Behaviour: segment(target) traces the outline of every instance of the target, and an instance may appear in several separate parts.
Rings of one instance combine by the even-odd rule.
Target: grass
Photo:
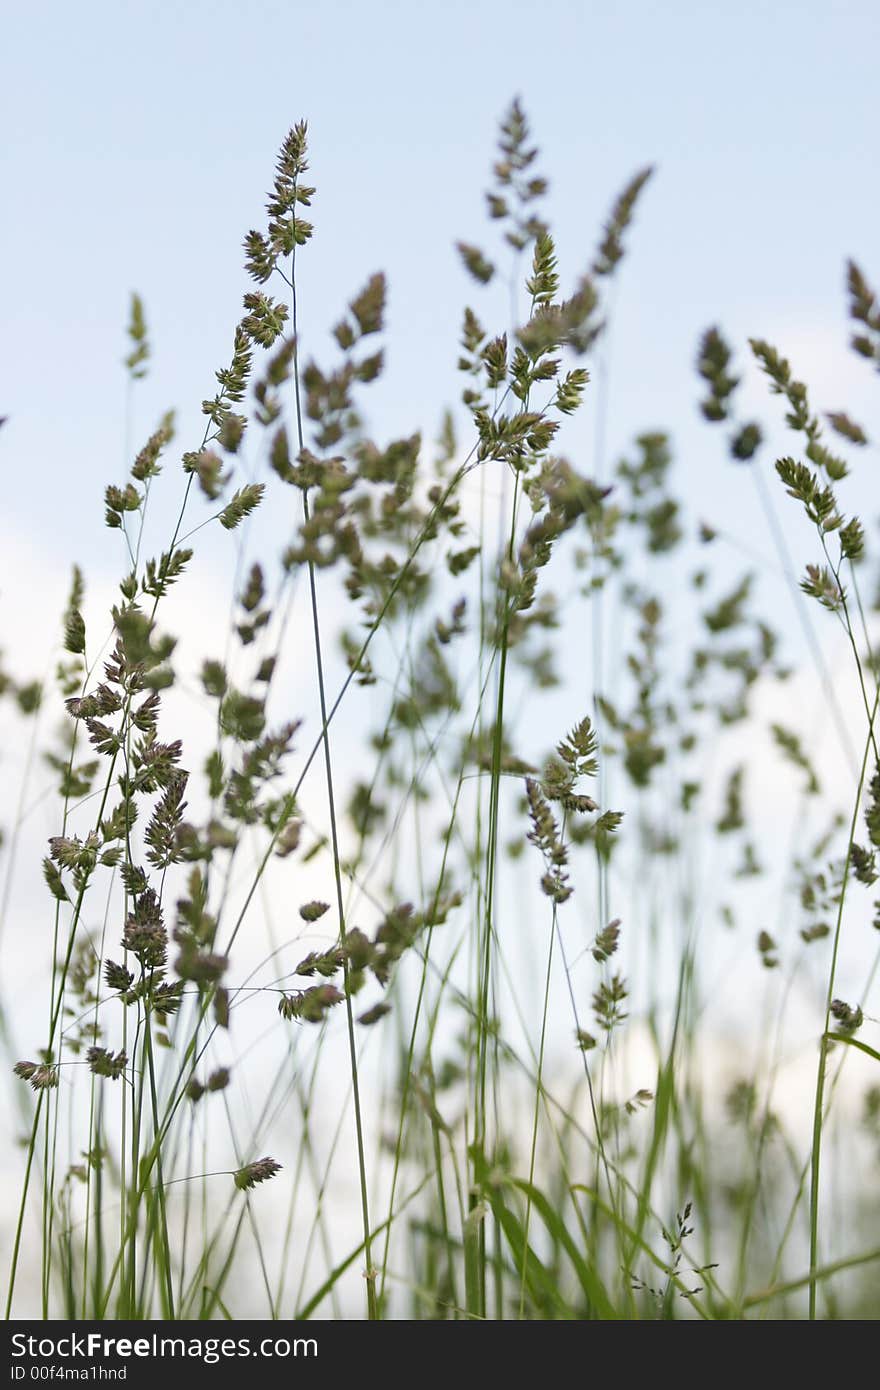
[[[284,138],[262,228],[244,238],[250,288],[197,443],[170,469],[175,422],[167,413],[105,499],[105,523],[119,533],[123,575],[110,614],[96,612],[74,567],[53,683],[0,680],[17,718],[36,721],[6,858],[5,912],[42,747],[58,815],[43,867],[41,922],[25,949],[52,964],[44,1018],[19,1061],[17,1014],[3,1019],[23,1131],[20,1197],[12,1231],[6,1313],[72,1318],[808,1318],[870,1315],[880,1234],[850,1173],[880,1139],[879,1051],[860,1036],[879,957],[865,889],[878,878],[880,766],[874,731],[879,695],[864,526],[841,500],[866,431],[841,411],[821,415],[781,352],[758,337],[749,344],[795,442],[768,482],[767,426],[739,415],[741,368],[718,327],[695,344],[700,410],[756,493],[788,590],[783,623],[805,633],[797,674],[731,537],[676,497],[670,436],[645,430],[612,470],[603,449],[611,295],[651,169],[636,173],[613,206],[585,273],[563,290],[529,123],[517,101],[504,116],[488,199],[494,251],[459,243],[482,317],[507,303],[495,331],[466,308],[457,362],[465,385],[432,450],[417,433],[379,444],[367,434],[366,406],[382,375],[386,279],[374,274],[336,319],[328,360],[305,357],[298,301],[312,234],[305,123]],[[830,760],[835,809],[820,777],[820,748],[783,692],[808,681],[844,739]],[[232,570],[229,624],[213,654],[181,599],[202,565],[214,596],[205,629],[222,613],[216,565]],[[850,264],[848,287],[855,353],[880,365],[880,310],[860,269]],[[126,358],[129,430],[151,357],[146,308],[133,296]],[[586,470],[579,421],[592,407],[600,445]],[[62,734],[47,745],[42,712],[64,702]],[[779,832],[780,804],[795,808],[790,841]],[[169,636],[174,615],[189,626],[188,646]],[[787,723],[765,715],[780,690]]]

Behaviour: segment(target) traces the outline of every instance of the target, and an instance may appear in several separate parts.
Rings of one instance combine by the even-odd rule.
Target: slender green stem
[[[552,974],[553,951],[557,928],[557,906],[554,902],[551,913],[551,925],[548,943],[537,1072],[537,1078],[530,1148],[529,1169],[529,1189],[524,1227],[523,1256],[520,1284],[519,1317],[523,1320],[525,1309],[527,1263],[532,1206],[531,1193],[535,1177],[539,1120],[542,1098],[544,1060]]]
[[[820,1167],[824,1111],[823,1107],[831,1009],[835,989],[836,971],[841,939],[843,916],[852,849],[870,752],[874,744],[873,730],[880,699],[880,686],[878,686],[870,716],[868,736],[865,745],[851,820],[834,933],[832,955],[826,994],[824,1027],[819,1049],[819,1057],[815,1090],[811,1155],[810,1203],[810,1253],[809,1320],[815,1320],[816,1316],[819,1231]]]
[[[348,959],[343,957],[344,988],[358,1162],[358,1171],[364,1239],[363,1247],[367,1264],[366,1283],[368,1316],[370,1320],[378,1319],[378,1306],[376,1290],[376,1273],[372,1265],[369,1203],[356,1036]],[[315,656],[322,726],[326,781],[339,926],[339,940],[345,941],[345,913],[327,705],[315,568],[314,563],[309,559],[308,569]],[[304,446],[299,368],[296,274],[296,250],[295,245],[291,257],[292,324],[294,340],[293,363],[294,394],[299,450]],[[306,526],[310,518],[308,491],[303,490],[303,512]]]

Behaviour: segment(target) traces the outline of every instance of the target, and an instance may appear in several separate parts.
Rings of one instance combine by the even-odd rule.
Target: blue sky
[[[259,220],[279,138],[300,115],[310,121],[317,232],[302,271],[305,346],[319,351],[338,310],[371,270],[386,268],[391,284],[389,375],[373,400],[377,427],[434,430],[443,403],[456,399],[454,363],[462,303],[475,295],[451,249],[456,238],[484,241],[483,195],[499,116],[516,92],[522,96],[544,155],[563,268],[572,278],[587,261],[611,199],[634,170],[651,161],[659,168],[640,209],[617,299],[609,423],[612,450],[643,428],[667,425],[686,448],[719,452],[695,421],[692,361],[698,333],[717,318],[738,343],[757,332],[792,350],[803,340],[807,367],[846,374],[843,261],[851,253],[880,279],[880,201],[875,188],[880,11],[873,3],[673,4],[521,3],[277,3],[133,2],[6,6],[2,57],[4,214],[0,226],[3,355],[2,410],[12,418],[3,438],[5,528],[56,544],[63,535],[114,564],[116,539],[100,530],[100,492],[122,466],[124,379],[119,363],[130,289],[144,295],[155,351],[152,376],[139,395],[136,438],[171,404],[180,411],[182,448],[198,427],[198,404],[224,359],[245,284],[239,248],[244,231]],[[852,389],[868,392],[863,371]]]
[[[430,437],[462,388],[455,367],[463,304],[472,302],[492,332],[510,326],[506,288],[479,289],[464,273],[453,245],[460,238],[493,247],[483,205],[499,119],[515,94],[523,98],[551,185],[548,210],[569,284],[588,265],[611,201],[634,171],[651,162],[658,172],[643,194],[615,291],[612,331],[585,404],[564,440],[576,468],[592,473],[603,390],[609,465],[644,429],[669,429],[677,458],[675,485],[692,514],[723,528],[731,543],[712,557],[733,575],[757,562],[768,611],[799,657],[800,630],[748,472],[727,462],[722,437],[699,419],[693,361],[699,335],[713,321],[723,325],[745,370],[747,403],[771,434],[761,467],[794,445],[744,346],[750,333],[775,341],[814,388],[817,408],[848,410],[877,437],[877,377],[849,352],[843,265],[850,254],[880,283],[880,206],[876,177],[880,9],[872,3],[649,4],[642,0],[612,5],[551,0],[539,7],[513,0],[438,6],[335,0],[313,5],[271,0],[136,4],[91,2],[7,7],[0,63],[5,216],[0,221],[0,413],[11,417],[0,438],[0,641],[21,673],[45,669],[74,560],[91,580],[92,610],[102,612],[126,561],[119,533],[103,527],[102,490],[126,471],[124,331],[132,289],[144,297],[154,354],[149,377],[137,390],[130,444],[136,449],[169,406],[178,410],[178,454],[202,439],[200,404],[225,362],[246,288],[240,243],[249,226],[259,225],[280,139],[299,117],[309,120],[316,233],[299,263],[301,324],[305,353],[327,352],[330,326],[370,272],[384,268],[391,284],[386,375],[369,393],[369,419],[379,438],[420,428]],[[229,585],[228,538],[202,532],[198,563],[175,599],[179,626],[227,622],[211,584]],[[880,513],[880,491],[872,454],[866,450],[841,495],[856,498],[867,522]],[[798,561],[815,558],[809,526],[770,479]],[[159,549],[180,487],[167,477],[151,509]]]
[[[617,289],[606,371],[609,460],[645,429],[668,428],[679,460],[676,484],[695,514],[724,526],[736,541],[728,560],[736,569],[773,551],[746,472],[726,462],[721,438],[699,420],[693,362],[699,335],[712,322],[724,326],[744,368],[747,335],[773,340],[815,388],[817,408],[850,410],[877,438],[877,377],[849,354],[843,264],[851,254],[880,286],[880,199],[878,189],[880,9],[875,0],[628,1],[447,0],[444,4],[275,0],[92,0],[5,3],[0,48],[0,336],[0,413],[11,417],[0,435],[0,644],[25,675],[45,669],[73,560],[95,577],[100,600],[126,566],[119,534],[103,528],[102,489],[125,471],[124,329],[132,289],[144,298],[154,353],[149,378],[138,388],[131,443],[136,449],[168,406],[178,409],[180,450],[201,441],[200,403],[225,362],[246,288],[240,243],[248,228],[260,225],[279,141],[296,119],[309,119],[316,233],[299,266],[304,351],[321,355],[341,309],[372,271],[384,268],[390,281],[388,372],[371,394],[371,422],[380,436],[422,428],[430,436],[461,388],[454,368],[463,304],[471,301],[494,332],[509,326],[504,287],[482,294],[464,274],[453,246],[457,238],[492,246],[483,200],[499,119],[516,93],[523,99],[551,186],[548,210],[569,284],[588,264],[612,200],[637,168],[658,167],[639,207]],[[209,565],[192,576],[189,623],[224,632],[226,615],[211,588]],[[791,450],[778,407],[749,366],[747,404],[770,429],[778,452]],[[595,465],[595,395],[565,442],[575,466],[589,474]],[[854,483],[868,523],[880,515],[876,455],[866,450]],[[777,584],[770,614],[797,640],[798,629],[784,585]],[[799,510],[778,497],[786,528],[816,557]],[[791,700],[811,715],[821,694],[810,672]],[[55,823],[35,826],[32,865]],[[3,777],[23,749],[4,748]]]
[[[467,278],[453,247],[459,237],[494,249],[483,205],[499,119],[516,93],[527,108],[551,188],[548,210],[569,284],[588,263],[612,200],[634,171],[651,162],[658,172],[643,194],[615,291],[612,328],[585,405],[564,440],[576,468],[594,472],[598,414],[604,414],[609,465],[644,429],[669,429],[677,458],[676,486],[692,513],[722,527],[732,544],[719,558],[734,573],[756,561],[770,587],[768,610],[797,648],[800,631],[748,473],[726,461],[722,437],[699,420],[693,360],[700,333],[713,321],[723,325],[745,370],[746,403],[772,437],[761,466],[794,446],[745,348],[750,333],[774,341],[815,389],[815,407],[848,410],[876,436],[876,376],[849,352],[843,263],[853,254],[874,283],[880,282],[880,206],[876,177],[880,9],[872,3],[671,4],[523,3],[321,3],[103,3],[8,7],[0,65],[5,216],[0,220],[0,315],[3,502],[0,508],[0,639],[22,671],[44,668],[74,560],[107,592],[126,565],[119,534],[103,527],[102,489],[126,471],[124,329],[132,289],[144,297],[154,354],[149,378],[138,387],[130,438],[133,453],[169,406],[178,410],[178,453],[202,439],[200,404],[225,362],[248,280],[242,268],[241,237],[261,220],[278,144],[297,118],[309,119],[316,233],[299,263],[303,351],[322,355],[340,310],[369,274],[382,267],[390,279],[388,370],[369,396],[369,421],[379,437],[420,428],[430,437],[462,388],[454,368],[464,302],[472,302],[492,332],[510,326],[505,286],[482,291]],[[880,490],[871,451],[865,451],[842,500],[856,497],[866,521],[880,513]],[[180,601],[228,572],[226,542],[202,533],[201,567]],[[797,558],[814,559],[808,526],[771,480]],[[163,544],[180,488],[163,478],[164,503],[150,505]]]

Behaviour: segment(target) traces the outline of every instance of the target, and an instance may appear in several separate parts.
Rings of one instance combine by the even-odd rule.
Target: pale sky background
[[[144,298],[153,353],[148,380],[138,388],[131,443],[139,447],[166,408],[177,408],[180,450],[201,441],[200,400],[213,392],[214,368],[225,365],[245,289],[241,242],[248,227],[260,226],[279,142],[296,119],[309,119],[315,236],[299,263],[303,350],[321,354],[341,309],[372,271],[385,269],[390,284],[386,375],[369,396],[368,419],[379,437],[422,428],[430,438],[462,387],[455,368],[463,304],[470,301],[495,329],[506,328],[506,296],[483,295],[464,274],[453,245],[459,239],[493,247],[483,206],[499,121],[515,93],[522,97],[551,187],[548,210],[569,285],[588,264],[611,202],[632,174],[649,162],[658,168],[640,203],[616,289],[607,370],[607,460],[610,464],[645,429],[669,429],[678,462],[674,485],[696,515],[722,524],[742,545],[730,549],[731,573],[773,551],[746,472],[727,462],[721,434],[700,422],[693,362],[699,336],[713,322],[722,326],[748,379],[742,406],[759,417],[779,453],[794,447],[744,347],[749,334],[772,340],[814,388],[816,408],[848,410],[877,436],[877,376],[848,352],[844,264],[849,255],[880,285],[880,200],[878,189],[880,6],[870,0],[742,0],[738,3],[453,0],[440,4],[216,0],[11,3],[0,0],[0,413],[10,416],[0,435],[0,645],[21,674],[41,671],[50,654],[72,561],[81,562],[103,601],[125,564],[118,533],[103,528],[102,489],[123,474],[125,421],[124,332],[132,289]],[[869,527],[880,511],[876,448],[860,455],[858,479],[848,485]],[[586,474],[595,466],[595,407],[590,396],[567,441],[573,463]],[[192,578],[190,622],[225,629],[226,611],[211,611],[211,543],[207,569]],[[771,617],[799,650],[799,631],[785,585],[770,578]],[[806,525],[775,487],[788,534],[812,556]],[[815,717],[817,684],[806,676],[794,702]]]
[[[847,409],[877,437],[877,376],[849,352],[843,265],[850,254],[880,284],[880,200],[876,191],[880,9],[871,3],[782,0],[772,4],[546,3],[294,3],[101,3],[4,5],[0,75],[3,210],[0,226],[0,413],[10,417],[0,436],[0,640],[21,675],[43,670],[57,630],[73,560],[87,571],[96,612],[126,563],[119,533],[103,527],[102,489],[125,472],[124,331],[132,289],[144,298],[153,352],[148,380],[138,386],[132,424],[132,454],[168,407],[177,408],[179,432],[165,469],[202,438],[201,402],[227,358],[244,291],[253,287],[242,268],[242,235],[261,223],[278,144],[297,118],[309,119],[315,235],[298,264],[303,352],[327,353],[330,326],[370,272],[384,268],[390,282],[386,374],[364,400],[378,438],[422,428],[429,440],[462,388],[455,367],[463,304],[470,301],[493,332],[509,325],[504,284],[482,291],[464,273],[453,245],[460,238],[495,249],[483,206],[499,119],[516,93],[524,102],[551,186],[548,212],[558,241],[564,286],[588,265],[611,202],[632,174],[649,162],[658,169],[642,197],[614,292],[613,323],[583,409],[564,438],[575,467],[592,474],[603,392],[607,469],[644,429],[669,429],[677,461],[672,487],[687,503],[689,526],[703,516],[734,539],[711,554],[733,577],[755,564],[770,615],[801,658],[801,632],[748,471],[727,461],[722,431],[699,419],[694,357],[701,332],[717,321],[731,341],[746,379],[739,409],[756,414],[770,438],[761,460],[798,564],[815,557],[809,526],[772,477],[772,457],[797,447],[745,348],[749,334],[774,341],[811,385],[814,409]],[[229,538],[206,532],[181,600],[204,626],[215,570],[228,588]],[[857,474],[840,489],[868,523],[880,510],[874,448],[856,458]],[[165,476],[150,509],[159,547],[180,485]]]
[[[880,9],[868,0],[648,4],[564,0],[425,4],[214,0],[13,4],[5,0],[0,68],[3,215],[0,219],[1,412],[11,417],[3,436],[2,534],[115,562],[118,538],[100,529],[100,491],[121,463],[123,424],[123,332],[131,289],[143,294],[156,356],[137,411],[137,439],[169,404],[179,408],[182,448],[199,427],[198,404],[224,361],[244,288],[240,246],[246,228],[259,223],[278,144],[296,118],[310,122],[316,234],[301,267],[305,348],[321,347],[340,307],[371,271],[383,267],[390,277],[389,372],[372,405],[377,428],[435,428],[441,405],[461,389],[453,368],[463,300],[480,301],[452,250],[455,239],[488,241],[483,199],[499,116],[519,92],[542,150],[563,270],[571,279],[586,265],[613,197],[636,169],[650,162],[659,170],[644,196],[620,281],[613,344],[608,443],[614,452],[643,427],[670,427],[687,458],[688,486],[699,499],[742,493],[741,480],[720,463],[720,442],[696,418],[692,363],[698,335],[717,319],[741,349],[749,332],[774,339],[813,375],[852,376],[867,395],[868,372],[847,365],[843,264],[851,254],[880,279],[880,207],[876,177]],[[7,602],[13,576],[1,574]],[[583,448],[593,440],[584,415]]]
[[[144,296],[153,352],[148,380],[138,386],[131,442],[137,448],[169,405],[178,409],[178,454],[202,438],[200,403],[225,363],[246,288],[240,243],[249,226],[260,226],[278,144],[297,118],[309,119],[315,235],[299,262],[303,351],[324,353],[340,310],[373,270],[386,269],[390,286],[386,375],[365,399],[378,438],[422,427],[429,439],[462,388],[455,366],[463,303],[470,301],[495,332],[509,320],[505,287],[482,292],[464,273],[453,245],[459,237],[494,249],[483,205],[499,120],[516,93],[525,104],[552,188],[548,209],[569,285],[589,262],[612,200],[635,171],[651,162],[658,170],[642,197],[614,294],[613,329],[584,409],[565,438],[573,463],[586,474],[594,471],[598,400],[607,389],[607,467],[645,429],[669,429],[678,462],[673,484],[691,513],[723,526],[736,543],[712,555],[732,576],[756,562],[771,620],[788,640],[793,661],[804,655],[800,628],[747,472],[727,461],[722,434],[700,421],[693,361],[700,333],[717,321],[734,345],[746,382],[741,408],[755,413],[771,436],[761,467],[795,446],[744,345],[750,333],[774,341],[811,385],[817,409],[847,409],[877,436],[877,376],[849,352],[843,265],[851,254],[880,282],[880,206],[876,177],[880,9],[872,3],[697,4],[485,3],[428,6],[398,3],[95,3],[4,6],[0,71],[3,209],[0,225],[0,413],[10,417],[0,436],[0,641],[19,675],[47,669],[74,559],[91,582],[87,620],[103,612],[125,563],[119,534],[103,527],[102,489],[124,475],[124,331],[132,289]],[[170,603],[172,630],[221,642],[228,615],[213,586],[215,573],[229,590],[229,539],[202,532],[199,563]],[[770,694],[765,718],[783,718],[834,742],[816,675],[808,667],[794,693]],[[873,447],[841,490],[870,524],[880,505]],[[814,558],[810,529],[771,476],[772,489],[797,558]],[[154,524],[178,501],[179,485],[164,477]],[[25,750],[6,746],[7,787]],[[589,684],[589,642],[583,641],[578,678]],[[662,580],[674,599],[677,560]],[[850,686],[839,697],[859,718]]]

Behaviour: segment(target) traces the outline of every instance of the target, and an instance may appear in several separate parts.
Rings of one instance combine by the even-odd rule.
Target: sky
[[[280,140],[298,118],[309,121],[315,235],[300,261],[300,316],[304,353],[327,353],[330,326],[370,273],[383,268],[390,279],[386,374],[370,394],[369,421],[380,437],[421,428],[429,438],[462,387],[454,368],[464,302],[497,330],[509,322],[505,288],[482,291],[467,278],[454,248],[459,238],[493,248],[483,205],[499,120],[516,94],[526,107],[550,187],[547,213],[556,233],[564,285],[587,266],[612,200],[635,171],[650,163],[657,170],[641,198],[614,293],[611,328],[585,408],[564,439],[582,472],[608,467],[644,429],[669,429],[677,459],[676,487],[692,513],[722,527],[735,566],[754,561],[771,581],[778,566],[747,472],[725,461],[722,439],[698,418],[694,354],[703,329],[718,322],[735,347],[746,400],[781,453],[793,448],[778,407],[747,358],[746,337],[766,336],[791,358],[823,409],[845,409],[868,425],[877,417],[876,377],[848,351],[844,265],[854,255],[874,284],[880,281],[880,206],[876,177],[880,10],[871,2],[710,5],[695,3],[459,3],[226,3],[49,3],[4,6],[0,69],[3,211],[0,221],[0,413],[10,418],[0,434],[0,642],[22,670],[41,669],[49,654],[73,561],[81,563],[102,601],[124,564],[119,534],[103,527],[102,497],[168,407],[177,409],[181,451],[201,439],[200,403],[226,361],[245,289],[241,242],[249,227],[259,226]],[[154,357],[127,418],[123,333],[133,289],[143,296]],[[866,516],[880,512],[880,488],[867,450],[856,483]],[[193,578],[193,610],[203,609],[215,556],[209,540],[206,569]],[[810,541],[805,522],[778,497],[792,545]],[[795,643],[798,627],[779,576],[773,601]]]
[[[526,107],[551,185],[549,209],[568,283],[586,266],[612,199],[637,168],[657,166],[631,233],[616,300],[609,391],[609,450],[619,450],[641,429],[665,426],[679,439],[696,497],[742,490],[729,470],[705,468],[698,454],[718,450],[696,418],[692,363],[699,333],[719,321],[742,351],[748,333],[772,338],[831,392],[845,382],[866,396],[871,382],[847,361],[843,264],[850,254],[879,279],[880,208],[875,179],[880,11],[871,3],[668,3],[444,3],[202,3],[49,3],[5,6],[0,74],[3,130],[0,283],[4,489],[0,528],[57,554],[60,546],[115,567],[118,539],[100,531],[100,494],[125,456],[123,333],[131,290],[143,295],[154,349],[151,377],[140,391],[132,429],[137,442],[169,405],[178,408],[182,441],[199,428],[198,405],[226,357],[245,282],[240,246],[244,232],[259,222],[278,144],[294,120],[309,120],[316,234],[302,265],[302,324],[305,349],[320,351],[339,310],[372,270],[385,269],[390,285],[388,373],[373,406],[377,427],[436,430],[442,408],[460,389],[453,370],[463,302],[480,300],[453,251],[455,240],[489,241],[483,201],[499,118],[517,93]],[[589,421],[579,445],[593,447]],[[12,579],[0,573],[7,601]]]
[[[204,0],[62,4],[4,5],[0,73],[2,216],[0,220],[0,414],[10,418],[0,434],[0,641],[21,672],[44,669],[75,560],[84,568],[96,612],[126,566],[119,533],[103,527],[103,488],[122,479],[136,450],[170,406],[178,412],[177,454],[202,439],[200,401],[213,391],[215,369],[226,364],[247,278],[242,267],[242,236],[259,225],[279,143],[294,121],[309,121],[314,234],[298,265],[302,352],[327,355],[332,323],[370,274],[382,268],[389,278],[387,371],[369,394],[368,423],[380,438],[421,429],[430,439],[462,388],[455,369],[463,305],[471,302],[492,332],[510,325],[506,287],[475,287],[454,250],[459,238],[495,250],[484,204],[499,120],[517,94],[529,116],[550,188],[547,214],[556,235],[564,288],[588,265],[613,199],[636,170],[652,164],[613,293],[612,321],[583,410],[563,437],[580,472],[607,471],[641,431],[668,429],[676,458],[674,485],[690,514],[720,528],[731,574],[755,564],[797,657],[801,631],[749,473],[726,460],[723,438],[699,419],[694,357],[701,332],[717,322],[734,346],[744,399],[771,439],[761,467],[795,446],[745,346],[749,334],[770,339],[810,384],[817,409],[846,409],[868,427],[879,417],[875,375],[849,352],[843,267],[851,255],[880,283],[880,205],[876,177],[880,11],[873,3],[784,0],[726,6],[689,3],[487,0],[443,4]],[[154,356],[127,413],[123,358],[130,294],[143,297]],[[224,545],[204,532],[203,567],[190,579],[191,613],[200,624],[215,573],[228,572]],[[770,477],[793,554],[812,558],[810,529]],[[852,483],[865,516],[880,514],[880,487],[868,450]],[[163,539],[167,512],[150,505]],[[179,493],[169,485],[162,493],[171,509]]]
[[[327,353],[330,327],[369,274],[382,268],[389,276],[388,370],[370,397],[369,420],[379,436],[422,429],[431,438],[462,387],[455,370],[463,304],[470,302],[495,329],[508,327],[504,287],[481,293],[465,275],[454,247],[459,239],[493,248],[483,205],[500,118],[516,94],[523,100],[551,187],[547,209],[568,286],[587,267],[612,201],[633,173],[649,164],[657,170],[641,199],[616,287],[611,332],[600,359],[602,432],[592,397],[565,439],[581,472],[608,467],[643,430],[669,429],[678,463],[675,484],[692,512],[721,525],[736,567],[756,558],[773,578],[772,542],[743,471],[726,462],[721,439],[699,420],[694,359],[700,334],[713,322],[723,326],[745,375],[745,402],[783,452],[790,450],[778,407],[747,360],[748,335],[771,339],[815,389],[816,405],[877,422],[876,376],[848,353],[844,267],[850,255],[880,284],[880,200],[878,190],[880,7],[872,0],[739,0],[738,4],[588,0],[446,0],[442,4],[341,0],[151,0],[47,0],[33,5],[0,0],[0,416],[0,643],[19,672],[41,672],[50,656],[73,561],[85,567],[96,609],[104,606],[125,563],[118,534],[103,527],[102,497],[169,406],[178,411],[180,450],[201,440],[200,402],[226,362],[247,281],[242,264],[242,236],[259,225],[279,143],[294,121],[308,119],[315,234],[299,265],[303,351]],[[143,297],[154,356],[127,417],[123,334],[132,290]],[[212,609],[210,544],[206,569],[193,576],[180,627],[224,630],[226,613]],[[866,450],[857,487],[868,517],[880,515],[875,458]],[[784,583],[776,577],[775,613],[793,644],[800,640]],[[793,696],[769,696],[769,717],[786,698],[807,711],[817,686],[805,675]],[[792,544],[810,539],[779,496]],[[34,853],[50,829],[34,824]],[[7,766],[27,752],[5,748]]]
[[[584,474],[609,468],[641,431],[666,428],[677,460],[674,484],[692,521],[703,516],[722,531],[719,563],[734,575],[755,564],[792,658],[803,656],[803,635],[748,471],[727,462],[722,438],[699,419],[694,357],[701,332],[717,322],[735,347],[746,406],[772,440],[761,467],[794,446],[745,346],[749,334],[774,341],[811,385],[820,409],[845,409],[869,427],[878,419],[876,376],[849,352],[843,267],[853,255],[874,283],[880,281],[880,207],[876,179],[880,10],[872,3],[670,4],[493,1],[464,4],[226,2],[5,5],[0,73],[4,215],[0,220],[0,413],[10,418],[0,434],[0,644],[20,675],[48,671],[73,561],[88,577],[87,623],[106,612],[125,561],[118,532],[104,528],[102,497],[169,406],[177,410],[179,451],[202,439],[201,401],[226,361],[248,280],[242,266],[241,238],[262,221],[278,145],[294,121],[308,119],[315,233],[298,265],[303,353],[327,354],[330,327],[370,273],[382,268],[390,280],[386,372],[369,397],[368,420],[380,438],[421,428],[429,439],[462,388],[455,369],[463,305],[470,301],[494,332],[510,323],[506,286],[481,290],[465,274],[454,246],[459,238],[495,250],[483,205],[500,117],[519,95],[550,182],[547,214],[556,235],[564,286],[588,265],[613,199],[636,170],[653,164],[615,284],[611,324],[583,410],[563,438],[573,462]],[[177,633],[221,642],[228,610],[215,602],[215,579],[229,580],[227,540],[202,533],[203,557],[171,604]],[[122,360],[130,294],[142,295],[154,354],[128,412]],[[834,740],[816,673],[807,668],[794,703],[818,738]],[[864,451],[854,487],[865,518],[880,514],[880,493],[871,451]],[[773,482],[794,555],[813,559],[809,529]],[[590,644],[583,643],[578,676],[589,682]],[[25,761],[26,748],[6,746],[6,764]],[[859,714],[854,690],[846,688],[840,703]],[[167,513],[150,503],[164,539]],[[667,567],[670,593],[685,575]],[[766,717],[782,717],[771,692]]]

